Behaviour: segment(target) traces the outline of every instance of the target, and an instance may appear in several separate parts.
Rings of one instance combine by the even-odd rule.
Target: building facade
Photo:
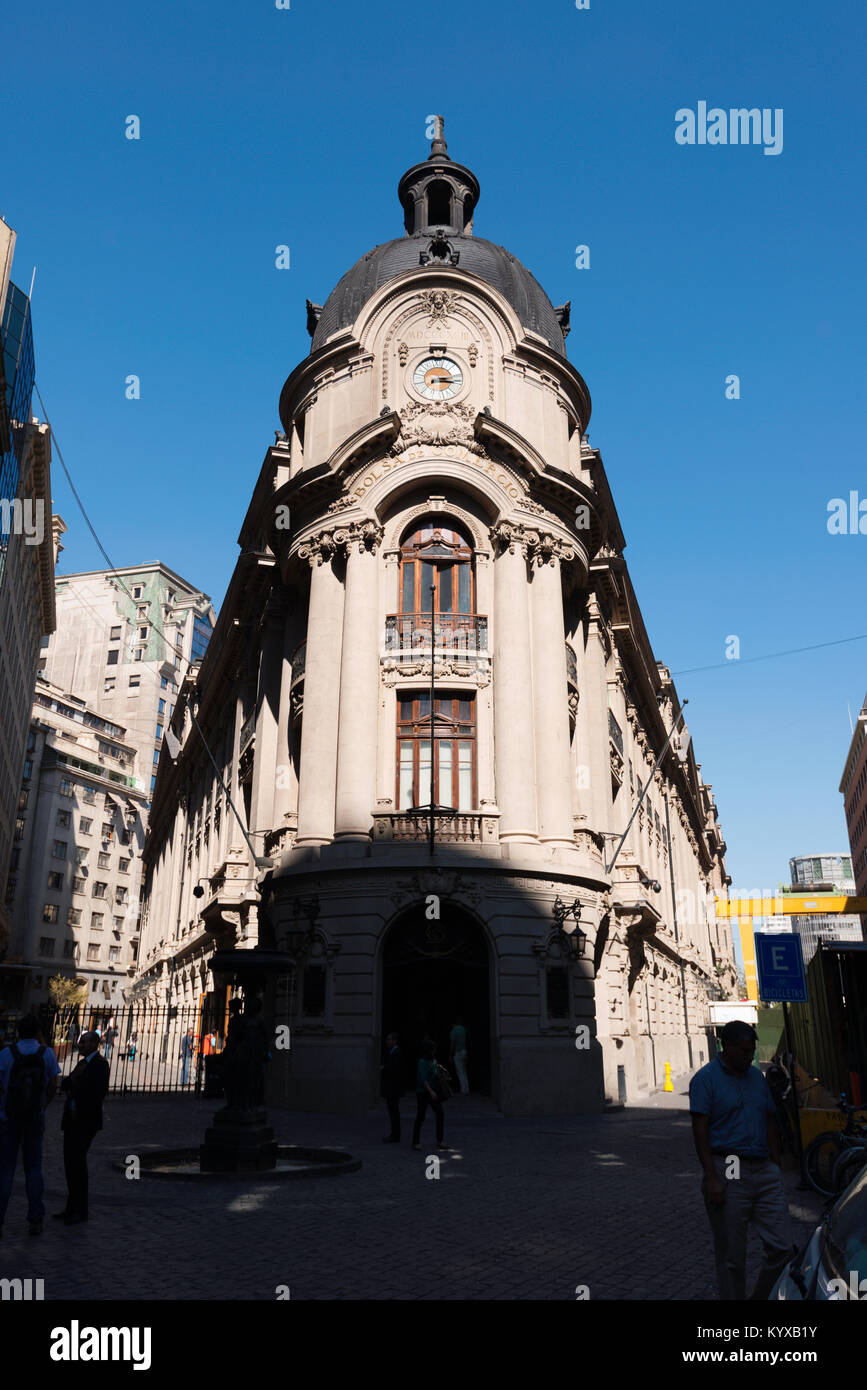
[[[120,1004],[138,948],[139,880],[146,814],[146,796],[132,775],[136,751],[126,738],[126,731],[80,698],[38,677],[21,779],[14,843],[7,886],[7,904],[12,914],[10,949],[0,965],[0,999],[6,1010],[22,1011],[49,1002],[48,981],[54,974],[70,975],[88,983],[88,1008],[96,1017]]]
[[[54,570],[64,523],[52,514],[50,472],[51,447],[48,427],[33,420],[30,407],[35,373],[29,298],[9,279],[16,234],[0,220],[0,474],[0,763],[0,884],[3,890],[0,902],[0,960],[8,947],[11,919],[7,894],[7,872],[12,854],[23,763],[41,640],[55,629]]]
[[[138,989],[162,1003],[220,997],[228,981],[207,971],[214,944],[291,949],[299,964],[271,987],[275,1020],[290,1024],[292,1044],[271,1067],[271,1100],[293,1107],[363,1111],[377,1098],[383,1033],[397,1029],[411,1058],[428,1033],[444,1053],[456,1016],[467,1026],[470,1084],[512,1114],[582,1112],[661,1083],[665,1061],[680,1071],[709,1058],[707,1000],[736,979],[729,927],[716,921],[713,896],[727,883],[718,814],[682,724],[665,750],[682,710],[669,671],[654,659],[623,555],[625,543],[600,454],[586,441],[590,393],[564,351],[570,306],[555,307],[529,272],[505,250],[472,234],[479,181],[448,155],[440,127],[427,158],[399,181],[406,234],[371,251],[344,276],[322,307],[308,302],[311,354],[288,376],[279,401],[284,432],[267,452],[240,534],[241,553],[203,665],[180,686],[172,726],[181,748],[161,759],[148,836]],[[650,786],[612,868],[614,853],[648,782]]]
[[[209,598],[161,563],[116,570],[79,573],[58,577],[56,589],[57,628],[41,652],[40,669],[46,680],[77,693],[80,698],[106,712],[123,728],[135,751],[134,778],[150,800],[165,727],[171,717],[179,683],[190,664],[201,661],[216,620]]]
[[[844,798],[844,807],[851,854],[851,865],[856,887],[855,891],[858,896],[867,896],[867,697],[859,712],[847,756],[843,775],[839,789]],[[862,916],[862,926],[867,932],[867,916]]]

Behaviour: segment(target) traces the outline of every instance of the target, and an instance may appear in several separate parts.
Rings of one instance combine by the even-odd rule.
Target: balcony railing
[[[609,708],[608,713],[609,732],[610,738],[621,758],[623,757],[624,751],[623,736],[622,731],[618,722]]]
[[[252,739],[255,731],[256,713],[255,708],[242,725],[239,743],[239,752],[243,752]]]
[[[306,642],[302,642],[295,650],[291,658],[291,687],[293,688],[298,682],[304,678],[306,661]]]
[[[374,836],[378,839],[424,842],[428,839],[430,828],[429,815],[422,810],[414,813],[402,812],[391,812],[374,816]],[[483,836],[482,813],[460,813],[449,815],[434,814],[435,841],[440,842],[480,844],[487,835]],[[490,839],[496,833],[493,828]]]
[[[433,639],[435,656],[469,662],[486,662],[488,658],[487,616],[464,614],[435,614],[433,620]],[[431,613],[408,613],[387,616],[383,657],[405,665],[425,656],[430,657],[432,622]]]
[[[568,642],[565,645],[568,682],[577,689],[578,684],[577,665],[577,660],[576,653]]]

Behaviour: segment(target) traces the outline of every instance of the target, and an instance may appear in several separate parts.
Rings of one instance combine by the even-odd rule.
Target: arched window
[[[470,614],[474,612],[475,595],[471,545],[468,539],[456,529],[427,520],[403,540],[401,547],[401,615],[431,613],[431,587],[434,591],[434,612],[438,614]]]
[[[429,185],[427,191],[428,227],[443,226],[451,226],[451,187],[445,180],[437,179]]]

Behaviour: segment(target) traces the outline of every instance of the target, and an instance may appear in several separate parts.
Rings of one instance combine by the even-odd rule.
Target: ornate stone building
[[[307,303],[312,350],[286,380],[279,403],[284,432],[268,451],[240,535],[241,553],[204,662],[180,690],[172,728],[181,745],[174,762],[163,752],[150,820],[138,993],[208,1003],[219,1023],[226,981],[207,974],[213,945],[292,947],[300,967],[275,985],[275,1019],[291,1025],[291,1049],[274,1055],[271,1099],[298,1108],[364,1110],[377,1099],[383,1033],[397,1028],[410,1058],[428,1032],[444,1052],[456,1015],[468,1026],[470,1084],[513,1114],[581,1112],[662,1082],[664,1062],[682,1070],[708,1059],[707,996],[735,978],[731,936],[714,918],[713,893],[727,883],[715,804],[682,731],[664,757],[612,870],[614,851],[681,709],[669,672],[654,659],[623,556],[624,540],[600,455],[586,440],[590,393],[564,351],[570,305],[555,308],[531,274],[507,250],[472,234],[478,180],[448,155],[440,123],[428,157],[399,181],[406,234],[365,254],[321,306]],[[191,716],[204,735],[263,866],[254,864]],[[558,900],[574,910],[560,927]]]

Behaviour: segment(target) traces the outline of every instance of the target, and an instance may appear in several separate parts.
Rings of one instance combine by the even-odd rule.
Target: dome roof
[[[505,298],[515,311],[524,327],[542,336],[555,351],[565,356],[565,341],[560,319],[544,290],[523,264],[504,248],[476,236],[460,233],[450,228],[446,234],[450,249],[459,256],[458,267],[486,281]],[[367,302],[388,281],[411,269],[421,267],[420,257],[432,240],[432,231],[426,229],[379,245],[365,255],[343,276],[329,296],[319,316],[310,351],[320,349],[331,335],[352,325]]]

